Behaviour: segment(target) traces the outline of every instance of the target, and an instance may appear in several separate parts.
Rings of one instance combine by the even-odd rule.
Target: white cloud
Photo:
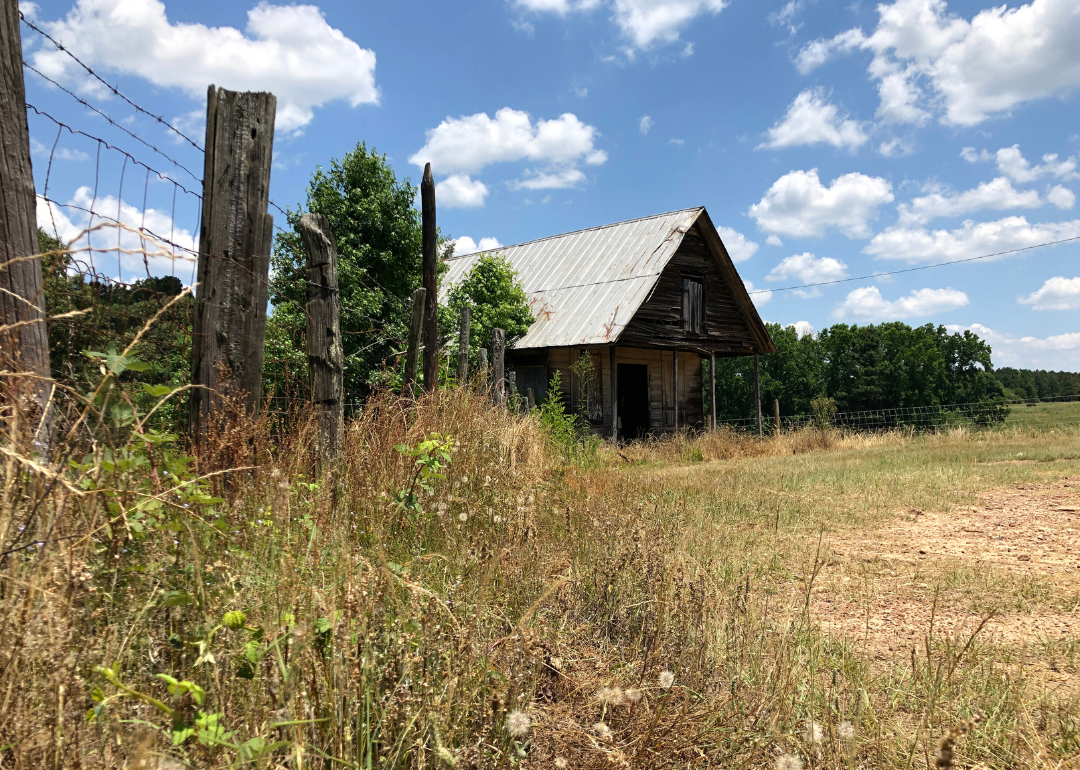
[[[31,153],[45,158],[50,158],[58,160],[83,161],[89,159],[89,155],[83,151],[59,146],[54,149],[46,146],[36,139],[31,136],[30,141]]]
[[[48,202],[38,196],[36,213],[38,225],[47,232],[57,236],[72,249],[94,249],[76,256],[80,261],[94,265],[95,269],[110,278],[131,281],[147,277],[147,265],[152,276],[178,275],[186,284],[191,278],[197,244],[191,232],[175,224],[167,212],[151,208],[144,210],[111,196],[94,196],[90,187],[82,186],[76,190],[66,206]],[[117,253],[118,231],[114,224],[117,219],[128,228],[118,233],[121,250],[141,252],[121,254]],[[158,239],[158,244],[140,237],[137,231],[141,227]],[[179,248],[170,247],[160,241],[171,238]],[[90,233],[90,212],[94,213],[93,228]]]
[[[1041,288],[1026,297],[1020,299],[1019,303],[1032,305],[1034,310],[1080,310],[1080,277],[1070,279],[1058,276],[1046,280]]]
[[[813,336],[815,333],[815,328],[808,321],[799,321],[793,324],[797,334],[800,339],[807,336]]]
[[[978,223],[967,221],[959,229],[929,231],[924,228],[890,227],[875,236],[862,251],[881,259],[902,259],[911,262],[945,261],[997,253],[1080,236],[1080,220],[1052,223],[1029,224],[1024,216],[1014,216],[995,221]]]
[[[1074,192],[1070,189],[1060,185],[1056,185],[1048,190],[1047,195],[1047,200],[1058,208],[1064,210],[1071,209],[1077,200]]]
[[[925,288],[912,291],[908,296],[892,301],[885,300],[876,286],[854,289],[833,311],[833,316],[839,320],[850,320],[871,322],[925,317],[951,311],[969,304],[969,298],[964,292],[952,289],[933,289]]]
[[[1059,162],[1057,154],[1047,154],[1043,156],[1043,164],[1032,167],[1017,145],[999,149],[994,157],[1000,171],[1019,184],[1032,182],[1043,176],[1049,175],[1066,180],[1073,180],[1080,177],[1076,172],[1077,164],[1074,157]],[[976,157],[972,148],[972,152],[964,157],[972,162],[972,156],[979,160],[989,159],[989,154],[985,151]]]
[[[915,151],[910,138],[903,137],[890,139],[881,142],[878,147],[878,152],[885,157],[898,157],[911,154]]]
[[[729,227],[719,226],[717,230],[726,249],[733,262],[738,263],[751,258],[759,249],[759,244],[746,238],[743,234]]]
[[[988,182],[982,183],[975,188],[957,194],[934,192],[898,206],[899,216],[898,224],[904,226],[915,224],[924,224],[937,217],[954,217],[985,209],[1000,210],[1023,208],[1038,208],[1044,203],[1036,191],[1016,191],[1006,177],[1000,177]]]
[[[817,258],[812,253],[807,252],[785,258],[767,274],[766,281],[797,281],[803,284],[811,284],[842,279],[848,277],[846,264],[832,257]],[[815,287],[808,290],[800,290],[794,293],[807,298],[821,296],[821,291]]]
[[[1005,333],[998,332],[977,322],[967,326],[959,325],[949,325],[945,327],[951,332],[962,332],[968,329],[992,345],[993,359],[996,367],[1007,366],[1073,371],[1080,370],[1080,332],[1065,333],[1043,338],[1028,336],[1017,338]]]
[[[827,188],[821,183],[816,168],[809,171],[793,171],[779,178],[770,188],[760,202],[751,206],[748,213],[763,231],[800,237],[821,236],[828,227],[835,227],[849,238],[864,238],[870,236],[869,222],[877,217],[877,208],[892,201],[891,184],[884,179],[856,173],[847,174],[837,178]]]
[[[479,180],[472,180],[469,175],[456,174],[448,177],[438,182],[436,188],[436,199],[438,204],[447,208],[464,207],[482,207],[489,192],[487,186]]]
[[[277,129],[287,132],[298,130],[312,121],[314,108],[341,99],[353,106],[378,103],[380,95],[375,83],[375,53],[359,45],[328,24],[319,8],[312,5],[272,5],[264,1],[248,11],[245,32],[229,27],[211,27],[194,23],[170,23],[161,0],[78,0],[65,18],[43,26],[86,64],[98,70],[140,77],[160,87],[180,88],[193,98],[202,98],[209,83],[235,91],[272,91],[278,98]],[[62,81],[77,81],[79,90],[104,99],[112,93],[90,78],[63,53],[48,46],[33,54],[33,65],[52,78]]]
[[[802,49],[795,62],[803,74],[824,63],[831,55],[860,48],[874,52],[868,73],[879,82],[880,119],[891,122],[922,123],[934,110],[946,124],[971,126],[1028,101],[1066,93],[1080,85],[1080,52],[1075,41],[1080,38],[1080,17],[1074,0],[1038,0],[1012,9],[1002,5],[981,10],[969,21],[948,13],[946,0],[898,0],[890,5],[878,5],[879,21],[871,36],[853,28],[830,39],[816,40]],[[925,93],[923,83],[934,93]]]
[[[782,120],[768,130],[768,140],[758,148],[778,148],[825,143],[837,148],[856,148],[868,141],[868,136],[861,122],[846,118],[835,105],[829,102],[822,88],[804,90],[794,99]]]
[[[649,49],[658,44],[673,43],[679,40],[680,33],[693,19],[706,14],[718,14],[727,4],[728,0],[515,0],[515,5],[522,10],[537,13],[553,13],[562,17],[574,11],[589,11],[603,5],[612,11],[612,20],[633,45],[623,51],[629,58],[634,58],[636,51]],[[683,57],[693,54],[693,43],[683,48]]]
[[[705,14],[717,14],[727,6],[727,0],[613,0],[614,21],[638,49],[647,49],[658,43],[669,43],[677,41],[681,30],[695,18]]]
[[[771,234],[766,239],[766,243],[771,246],[775,246],[778,247],[783,246],[783,242],[781,238],[774,234]]]
[[[476,173],[489,164],[525,160],[556,165],[573,165],[583,161],[588,164],[603,164],[607,159],[606,153],[594,147],[599,134],[596,128],[582,122],[573,113],[566,113],[554,120],[538,119],[534,125],[528,113],[504,107],[491,118],[485,113],[446,119],[426,133],[427,141],[423,148],[409,158],[409,162],[422,168],[429,161],[437,173]]]
[[[680,138],[670,138],[669,141],[669,145],[678,146],[682,147],[685,143],[685,140]]]
[[[510,188],[515,190],[526,189],[534,190],[549,189],[563,189],[575,187],[586,181],[586,175],[579,169],[572,168],[551,172],[530,172],[534,175],[520,180],[515,180],[510,183]]]
[[[455,247],[453,252],[455,256],[462,256],[480,252],[488,251],[499,248],[503,245],[494,237],[482,237],[478,243],[468,236],[462,236],[454,240]]]
[[[647,135],[653,124],[653,120],[650,115],[645,115],[640,119],[639,124],[639,130],[642,135]]]
[[[766,289],[755,289],[753,282],[744,279],[743,284],[756,308],[760,308],[769,302],[773,295],[773,291]]]

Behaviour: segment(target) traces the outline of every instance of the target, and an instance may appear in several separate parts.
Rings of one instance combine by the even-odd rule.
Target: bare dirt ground
[[[934,638],[949,636],[965,641],[991,611],[995,613],[982,630],[979,640],[1017,651],[1017,660],[1054,690],[1076,692],[1080,685],[1080,476],[1051,483],[1018,485],[978,495],[976,505],[947,512],[907,510],[883,527],[866,530],[848,529],[825,537],[821,558],[824,563],[815,583],[810,608],[827,630],[865,648],[875,659],[884,660],[910,657],[912,647],[923,651],[933,615]]]

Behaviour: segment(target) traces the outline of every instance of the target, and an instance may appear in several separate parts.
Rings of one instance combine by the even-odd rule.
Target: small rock
[[[1017,558],[1020,561],[1028,561],[1032,560],[1030,555],[1023,554],[1025,555],[1018,555]]]
[[[926,555],[927,552],[924,550],[920,549],[919,552],[920,555]]]

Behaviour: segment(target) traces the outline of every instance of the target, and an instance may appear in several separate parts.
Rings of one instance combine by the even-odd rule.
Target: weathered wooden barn
[[[776,350],[704,206],[559,235],[489,251],[507,259],[517,272],[536,320],[527,333],[506,349],[507,366],[514,368],[518,392],[532,388],[538,400],[547,396],[548,383],[555,369],[561,373],[562,396],[570,407],[583,413],[599,431],[609,435],[616,424],[619,436],[629,439],[704,424],[702,362],[709,357],[758,355]],[[450,258],[443,292],[467,275],[479,254]]]

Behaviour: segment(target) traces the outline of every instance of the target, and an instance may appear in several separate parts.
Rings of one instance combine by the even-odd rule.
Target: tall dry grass
[[[578,468],[561,461],[534,418],[510,415],[469,390],[449,390],[408,405],[390,394],[377,395],[348,427],[341,463],[315,478],[309,427],[233,420],[210,438],[197,460],[147,429],[92,421],[54,448],[53,463],[37,456],[25,424],[8,413],[0,508],[0,768],[215,767],[315,768],[704,767],[910,767],[932,763],[937,737],[979,708],[988,716],[951,750],[991,767],[1054,766],[1078,752],[1076,703],[1041,700],[1037,719],[1023,684],[976,642],[928,636],[925,654],[883,671],[852,648],[821,633],[805,602],[824,556],[821,550],[782,566],[806,594],[779,594],[764,567],[725,545],[725,522],[658,474]],[[821,451],[856,439],[806,434],[762,442],[716,434],[619,449],[626,458],[657,463]],[[716,492],[716,505],[760,507],[763,521],[773,519],[767,497],[746,489]],[[448,450],[422,485],[412,450],[427,440]],[[395,503],[409,489],[418,494],[412,506]]]

